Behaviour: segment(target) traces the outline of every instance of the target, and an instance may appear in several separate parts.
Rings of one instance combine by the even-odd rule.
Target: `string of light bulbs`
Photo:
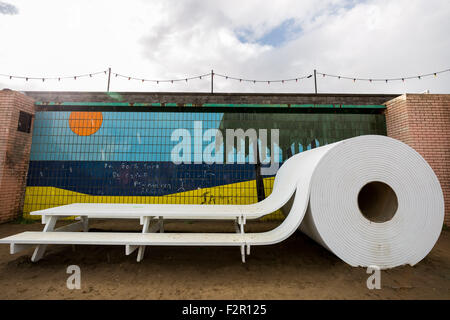
[[[297,82],[304,79],[310,78],[314,75],[311,74],[294,78],[285,79],[271,80],[261,80],[242,78],[234,77],[226,75],[215,73],[213,74],[216,76],[221,77],[226,79],[235,80],[241,82],[263,83],[269,83],[267,84],[274,83],[278,83],[293,82],[293,81]]]
[[[424,78],[432,76],[437,77],[438,74],[441,74],[446,72],[450,72],[450,69],[446,69],[444,70],[443,70],[431,73],[424,74],[413,76],[404,77],[390,78],[367,78],[353,77],[337,75],[323,73],[317,71],[316,74],[321,75],[324,77],[330,77],[340,79],[349,80],[353,80],[353,82],[359,81],[378,82],[384,82],[388,83],[390,81],[403,81],[407,80],[416,79],[420,80]]]
[[[11,80],[15,79],[34,80],[38,80],[44,82],[47,80],[56,80],[58,81],[71,79],[75,80],[88,77],[91,78],[102,74],[110,76],[118,77],[141,82],[150,82],[158,84],[163,83],[188,82],[188,81],[197,79],[201,80],[208,77],[220,77],[226,80],[231,80],[250,83],[276,83],[297,82],[301,80],[312,78],[313,74],[305,75],[293,78],[281,79],[268,79],[264,80],[258,79],[254,79],[243,77],[241,78],[218,73],[211,72],[199,75],[170,79],[157,79],[143,78],[121,74],[122,73],[111,72],[111,68],[103,71],[81,74],[70,76],[36,77],[34,76],[21,76],[6,74],[0,74],[1,77],[6,77]],[[402,81],[414,79],[420,79],[433,76],[435,77],[439,74],[450,72],[450,69],[445,69],[440,71],[413,76],[389,78],[368,78],[345,76],[325,73],[317,71],[314,73],[323,77],[328,77],[347,80],[374,82],[385,82]]]
[[[109,70],[105,70],[103,71],[95,72],[91,73],[81,74],[70,76],[64,76],[44,77],[22,76],[11,75],[7,74],[0,74],[0,76],[9,78],[10,80],[17,79],[23,79],[27,81],[30,80],[38,80],[44,82],[47,80],[56,80],[58,81],[70,79],[76,80],[80,78],[90,77],[91,78],[98,75],[103,74],[107,75],[108,71]]]
[[[182,81],[187,82],[190,80],[198,79],[200,80],[211,75],[211,73],[202,74],[202,75],[173,79],[149,79],[130,76],[117,73],[112,73],[113,76],[116,77],[124,78],[130,80],[136,80],[142,82],[152,82],[157,84],[162,83],[169,83],[180,82]]]

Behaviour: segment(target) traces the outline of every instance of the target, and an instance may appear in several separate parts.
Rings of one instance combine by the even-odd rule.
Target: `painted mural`
[[[260,176],[260,164],[251,163],[251,147],[245,155],[244,163],[210,163],[194,161],[190,163],[174,164],[171,152],[178,143],[171,138],[175,130],[184,128],[195,140],[199,122],[202,134],[210,129],[275,129],[279,129],[279,159],[281,163],[294,154],[299,152],[346,138],[363,134],[385,134],[384,116],[377,114],[362,114],[262,113],[176,112],[115,112],[41,111],[36,113],[24,209],[25,217],[31,211],[77,202],[220,204],[247,204],[256,202],[270,194],[274,176]],[[193,155],[204,150],[209,144],[201,139],[200,146],[191,144]],[[280,218],[281,214],[275,213],[268,218]]]

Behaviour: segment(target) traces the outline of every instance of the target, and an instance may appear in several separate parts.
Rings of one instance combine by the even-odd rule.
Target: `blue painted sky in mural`
[[[99,130],[90,136],[79,136],[72,131],[69,126],[70,112],[37,112],[36,116],[30,157],[31,161],[146,161],[169,162],[173,160],[171,156],[172,150],[181,140],[171,141],[172,133],[177,129],[187,129],[190,133],[190,140],[182,143],[191,143],[191,155],[195,152],[194,126],[196,121],[201,121],[203,135],[207,129],[218,129],[222,120],[223,113],[141,112],[103,112],[103,122]],[[253,161],[253,152],[250,146],[250,153],[243,161]],[[202,141],[202,152],[209,145],[212,141]],[[233,162],[237,161],[235,153],[230,155],[227,160]],[[266,160],[270,159],[270,150],[267,150]],[[196,161],[192,156],[191,161]],[[204,157],[202,161],[208,161]],[[279,152],[281,161],[281,152]]]
[[[80,136],[72,132],[68,124],[70,112],[37,112],[36,117],[30,157],[32,161],[69,161],[170,161],[171,150],[176,143],[169,140],[174,129],[183,128],[193,131],[194,120],[208,119],[202,123],[204,130],[218,128],[223,115],[219,113],[210,113],[206,114],[196,113],[172,113],[164,112],[147,113],[125,112],[121,113],[103,112],[103,122],[101,127],[95,134],[88,136]]]

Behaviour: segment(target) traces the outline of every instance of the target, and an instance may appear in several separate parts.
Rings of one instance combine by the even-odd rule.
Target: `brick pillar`
[[[0,223],[12,220],[20,216],[22,212],[26,183],[32,137],[32,126],[33,122],[31,116],[35,114],[34,107],[34,100],[18,92],[7,89],[0,90]]]
[[[450,227],[450,94],[405,94],[385,103],[387,108],[385,113],[386,117],[387,135],[402,141],[408,144],[421,154],[434,170],[440,182],[444,194],[445,208],[445,216],[444,223]]]

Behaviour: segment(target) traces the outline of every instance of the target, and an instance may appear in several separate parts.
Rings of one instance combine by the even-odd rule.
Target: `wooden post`
[[[108,68],[108,77],[107,88],[107,92],[109,92],[110,86],[111,69],[112,68]]]
[[[211,70],[211,94],[215,93],[214,92],[213,86],[214,84],[214,72],[215,71]]]
[[[316,73],[316,69],[314,69],[314,78],[315,90],[315,94],[317,94],[317,80]]]

